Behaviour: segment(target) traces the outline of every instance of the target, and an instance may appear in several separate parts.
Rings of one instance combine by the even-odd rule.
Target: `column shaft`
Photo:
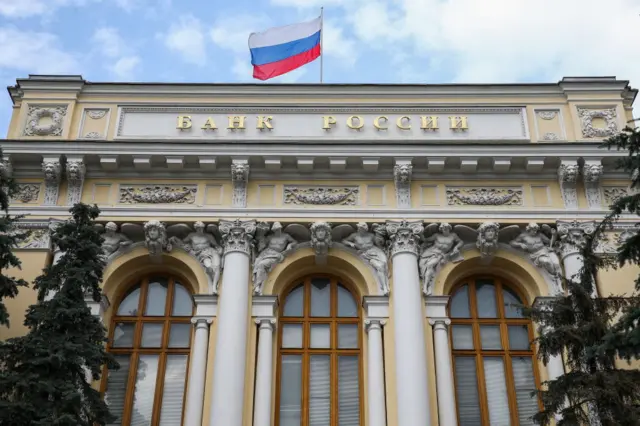
[[[424,318],[422,308],[422,294],[420,284],[417,257],[416,253],[402,251],[393,255],[393,291],[394,331],[397,387],[398,426],[430,426],[429,399],[428,394]]]
[[[209,337],[209,324],[213,321],[203,318],[195,318],[191,320],[195,327],[194,340],[191,351],[187,396],[185,404],[185,413],[184,426],[201,426],[202,422],[204,398],[208,345]]]
[[[258,353],[256,371],[254,414],[253,426],[271,426],[272,381],[273,351],[273,329],[275,325],[275,320],[271,319],[255,320],[259,324]]]
[[[433,327],[435,353],[436,369],[437,393],[439,417],[439,426],[457,426],[455,392],[454,385],[448,331],[448,326],[451,320],[435,320],[431,319],[430,323]]]
[[[233,251],[225,255],[220,304],[218,318],[214,366],[213,389],[211,404],[212,408],[211,426],[241,426],[243,418],[247,333],[249,314],[249,257],[248,253]]]
[[[368,426],[386,426],[386,397],[384,375],[382,328],[384,321],[378,320],[366,320],[366,329],[368,333],[368,369],[367,373],[368,383]]]

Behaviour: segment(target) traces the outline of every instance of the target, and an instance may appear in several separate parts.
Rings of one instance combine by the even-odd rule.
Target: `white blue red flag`
[[[253,69],[253,77],[262,80],[266,80],[289,72],[317,59],[321,54],[321,44],[322,16],[311,21],[279,27],[272,28],[262,32],[250,34],[249,40]]]

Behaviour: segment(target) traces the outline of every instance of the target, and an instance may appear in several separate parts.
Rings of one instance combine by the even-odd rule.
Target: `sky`
[[[15,0],[0,0],[0,83],[5,87],[30,74],[80,74],[88,81],[210,82],[253,82],[247,40],[250,33],[315,18],[324,5],[324,83],[485,83],[556,82],[564,76],[606,75],[630,80],[633,87],[640,87],[640,0],[432,0]],[[319,83],[320,60],[266,83]],[[0,135],[5,135],[11,109],[10,97],[4,94],[0,104]]]

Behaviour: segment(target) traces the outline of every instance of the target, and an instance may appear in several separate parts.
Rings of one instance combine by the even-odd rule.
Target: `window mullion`
[[[135,391],[135,385],[137,374],[138,365],[138,361],[139,355],[135,351],[130,354],[130,368],[127,386],[122,419],[122,425],[128,425],[130,424],[133,405],[133,398]]]

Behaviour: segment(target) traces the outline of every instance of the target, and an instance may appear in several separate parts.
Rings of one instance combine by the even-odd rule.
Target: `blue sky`
[[[247,39],[250,32],[309,19],[318,16],[321,4],[325,6],[324,75],[325,83],[339,83],[554,82],[567,75],[611,75],[630,80],[634,87],[640,87],[640,57],[637,46],[640,36],[640,0],[508,0],[144,0],[0,0],[0,84],[6,86],[31,73],[57,73],[80,74],[89,81],[252,82]],[[271,82],[319,82],[319,60]],[[10,99],[6,95],[0,103],[0,135],[6,134],[10,111]]]

